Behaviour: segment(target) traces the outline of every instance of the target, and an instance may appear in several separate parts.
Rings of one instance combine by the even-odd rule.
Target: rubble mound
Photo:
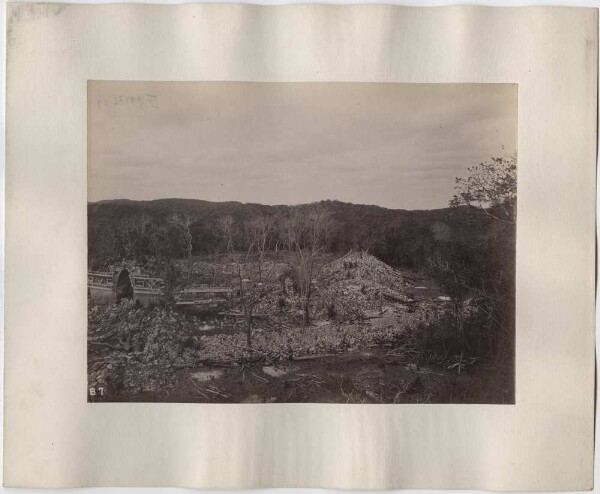
[[[393,268],[374,256],[364,252],[358,252],[352,251],[329,264],[325,273],[325,277],[329,276],[329,279],[338,281],[351,279],[359,281],[369,282],[395,289],[403,284],[403,279],[401,274]]]
[[[408,303],[413,301],[404,293],[406,286],[401,274],[393,268],[371,255],[364,252],[351,252],[329,264],[324,271],[321,283],[320,295],[323,301],[323,309],[344,319],[360,319],[369,314],[383,311],[386,305],[393,303]]]

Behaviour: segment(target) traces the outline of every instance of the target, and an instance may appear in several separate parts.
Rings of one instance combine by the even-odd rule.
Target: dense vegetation
[[[168,247],[175,256],[185,256],[184,240],[171,220],[175,214],[191,219],[190,228],[192,236],[192,255],[216,254],[227,250],[227,238],[221,230],[219,223],[222,218],[231,218],[232,247],[237,251],[247,250],[249,241],[244,228],[255,217],[270,217],[277,226],[295,209],[303,206],[271,206],[232,202],[216,203],[198,200],[176,199],[163,199],[151,201],[113,200],[88,204],[88,257],[91,267],[99,267],[125,259],[135,259],[141,263],[147,258],[160,255],[160,250]],[[493,222],[469,207],[422,211],[392,210],[376,206],[358,205],[336,201],[321,201],[321,205],[330,213],[332,228],[329,251],[343,253],[351,249],[368,250],[389,264],[418,269],[425,268],[428,258],[447,247],[449,243],[467,243],[490,236]],[[281,231],[275,226],[270,243],[271,249],[282,248],[284,243]],[[171,240],[167,247],[163,246],[165,233]]]

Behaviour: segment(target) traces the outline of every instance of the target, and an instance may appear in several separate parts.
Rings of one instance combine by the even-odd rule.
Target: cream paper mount
[[[93,5],[20,3],[7,5],[7,91],[4,483],[8,486],[47,487],[108,486],[169,486],[210,488],[306,487],[372,489],[410,488],[520,490],[582,490],[592,488],[594,396],[594,247],[598,17],[595,9],[561,8],[523,8],[351,6],[304,5],[269,7],[242,5]],[[423,405],[88,403],[86,335],[88,81],[174,81],[499,83],[518,84],[518,215],[516,257],[516,380],[515,405]]]

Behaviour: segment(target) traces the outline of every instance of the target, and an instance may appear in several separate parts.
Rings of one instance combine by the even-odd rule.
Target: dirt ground
[[[184,402],[203,403],[371,403],[453,403],[460,397],[452,392],[461,389],[478,378],[468,375],[461,376],[454,373],[437,371],[405,362],[402,358],[390,354],[390,349],[375,348],[370,351],[362,351],[298,361],[285,361],[274,364],[237,364],[213,366],[200,366],[191,370],[179,371],[177,384],[166,392],[162,391],[140,393],[131,397],[115,397],[105,400],[99,397],[96,401]]]

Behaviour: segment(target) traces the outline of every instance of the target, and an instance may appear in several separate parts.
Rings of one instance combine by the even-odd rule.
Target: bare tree
[[[313,290],[313,283],[317,279],[323,265],[322,256],[330,242],[331,218],[328,211],[321,204],[315,204],[292,212],[288,219],[285,229],[286,242],[290,250],[294,254],[296,267],[298,275],[298,283],[301,296],[303,300],[302,306],[303,310],[303,327],[310,324],[310,303]]]
[[[264,261],[264,256],[269,244],[269,242],[273,233],[273,222],[270,217],[260,216],[248,221],[245,226],[245,230],[251,250],[253,250],[257,253],[258,271],[259,276],[258,281],[262,281],[262,269]]]
[[[264,257],[268,246],[269,236],[273,225],[268,218],[260,217],[250,220],[245,226],[244,231],[247,236],[248,249],[238,264],[239,303],[243,311],[248,348],[252,346],[252,330],[256,307],[275,287],[269,282],[276,263],[272,263],[269,269],[265,269]]]
[[[385,233],[383,228],[379,226],[376,228],[370,229],[365,237],[362,241],[362,250],[368,254],[375,245],[385,245]]]
[[[183,244],[187,260],[188,260],[188,282],[192,271],[192,261],[193,239],[191,231],[191,220],[187,215],[175,213],[168,217],[168,224],[172,226],[178,230],[182,236]]]
[[[216,228],[217,226],[218,235],[224,240],[225,244],[225,249],[227,253],[232,253],[234,248],[233,239],[233,228],[234,220],[232,216],[226,215],[227,216],[220,217],[217,221]]]
[[[150,240],[151,246],[153,250],[155,258],[161,262],[164,266],[164,276],[166,284],[166,288],[167,294],[171,294],[177,282],[178,277],[178,273],[173,261],[173,259],[180,255],[180,247],[169,230],[166,226],[161,226],[152,233]]]

